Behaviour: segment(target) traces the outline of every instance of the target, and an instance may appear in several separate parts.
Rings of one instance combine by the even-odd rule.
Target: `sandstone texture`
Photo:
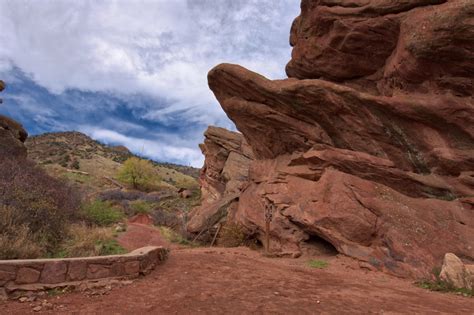
[[[289,79],[271,81],[238,65],[222,64],[210,71],[208,78],[210,87],[224,110],[242,134],[252,153],[244,155],[248,160],[248,179],[241,182],[234,198],[232,219],[263,241],[265,221],[265,207],[270,204],[275,206],[270,234],[272,252],[298,255],[305,244],[320,238],[332,244],[338,252],[368,263],[380,270],[406,277],[429,277],[433,268],[441,266],[445,254],[451,252],[470,262],[474,262],[474,101],[472,97],[474,73],[474,2],[459,0],[397,0],[302,0],[301,15],[297,17],[291,29],[290,44],[294,46],[292,58],[286,68]],[[222,171],[229,155],[218,143],[226,142],[222,130],[218,138],[206,136],[206,141],[213,144],[213,149],[202,149],[207,158],[201,180],[203,195],[225,202],[228,179],[222,181]],[[215,209],[199,216],[200,222],[215,213]]]
[[[190,219],[187,226],[188,231],[192,233],[196,233],[211,227],[228,214],[228,210],[233,208],[232,206],[248,181],[249,165],[254,156],[250,147],[242,135],[222,128],[210,126],[206,131],[204,135],[205,139],[204,143],[200,145],[201,150],[205,156],[205,163],[201,171],[200,178],[201,191],[202,195],[201,206],[194,209],[190,214]]]
[[[76,286],[99,280],[125,279],[135,278],[143,274],[147,274],[159,264],[166,260],[168,254],[168,250],[162,247],[145,247],[136,250],[128,254],[123,255],[77,258],[55,259],[11,260],[0,260],[0,292],[3,291],[5,296],[15,296],[20,295],[24,292],[48,289],[59,287]]]
[[[301,15],[295,19],[291,29],[290,44],[294,47],[291,60],[286,67],[288,76],[300,79],[323,79],[355,85],[386,95],[396,94],[400,92],[429,93],[451,93],[461,96],[471,96],[474,90],[472,76],[474,69],[474,29],[472,19],[474,8],[472,1],[466,0],[358,0],[352,1],[330,0],[303,0],[301,6]]]
[[[20,124],[13,120],[5,116],[0,115],[0,157],[26,158],[27,150],[23,143],[24,143],[28,135],[24,128]],[[0,92],[5,89],[5,83],[0,80]],[[1,99],[0,102],[1,105]]]

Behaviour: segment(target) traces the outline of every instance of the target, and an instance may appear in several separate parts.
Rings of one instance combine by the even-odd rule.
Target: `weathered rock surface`
[[[25,141],[28,135],[27,133],[21,125],[15,121],[5,116],[0,115],[0,157],[26,158],[27,150],[23,144]],[[4,90],[5,86],[4,82],[0,80],[0,92]]]
[[[474,14],[474,5],[472,1],[456,0],[362,0],[358,1],[318,0],[303,0],[301,6],[301,15],[294,21],[291,31],[290,44],[294,47],[291,60],[287,66],[288,76],[303,79],[312,79],[321,78],[355,85],[387,95],[401,91],[406,92],[427,93],[437,91],[449,92],[462,96],[472,95],[473,87],[472,74],[474,70],[474,26],[471,19]]]
[[[450,284],[456,288],[461,288],[474,289],[474,265],[466,265],[455,255],[451,253],[447,253],[444,258],[442,269],[440,275],[440,279]]]
[[[441,266],[445,253],[450,252],[474,262],[474,102],[471,96],[474,73],[474,3],[470,1],[419,0],[415,1],[361,0],[348,1],[330,0],[302,0],[302,14],[293,23],[290,41],[294,47],[292,58],[286,69],[291,79],[272,81],[237,65],[221,64],[209,72],[209,85],[222,107],[244,137],[254,155],[250,162],[248,182],[241,184],[242,191],[231,218],[262,239],[264,227],[264,210],[267,203],[274,204],[276,208],[271,225],[272,251],[298,254],[304,244],[318,237],[330,243],[341,253],[369,263],[381,270],[402,276],[421,277],[429,276],[433,267]],[[204,171],[215,168],[215,174],[220,174],[226,159],[220,158],[217,149],[206,154],[206,165]],[[220,180],[205,180],[203,186],[205,194],[220,198],[225,188]]]
[[[205,156],[205,163],[201,171],[200,180],[202,198],[200,207],[194,209],[190,214],[190,220],[187,227],[189,232],[194,233],[201,231],[204,228],[214,225],[222,216],[221,214],[226,212],[228,207],[233,203],[248,181],[248,172],[250,160],[253,158],[253,152],[241,134],[217,127],[210,126],[205,133],[205,139],[204,143],[200,145],[201,150]]]

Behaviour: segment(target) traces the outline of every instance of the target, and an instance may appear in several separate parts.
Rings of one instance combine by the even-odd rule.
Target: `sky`
[[[0,76],[7,84],[7,89],[1,94],[0,114],[8,115],[23,124],[30,135],[48,132],[78,130],[97,140],[112,145],[125,145],[134,153],[156,160],[201,167],[204,159],[198,147],[203,140],[203,133],[209,124],[235,130],[234,125],[226,116],[207,85],[207,72],[216,65],[224,62],[235,63],[274,79],[286,78],[284,68],[290,58],[291,50],[288,41],[291,23],[299,13],[299,0],[129,0],[125,1],[67,0],[0,0]]]

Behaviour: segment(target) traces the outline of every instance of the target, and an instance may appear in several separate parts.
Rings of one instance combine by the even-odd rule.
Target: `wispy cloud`
[[[89,126],[80,126],[79,130],[100,141],[109,144],[117,144],[124,145],[131,150],[139,155],[146,156],[158,161],[180,162],[187,161],[187,165],[198,167],[202,167],[204,159],[202,155],[195,150],[177,145],[171,145],[158,141],[154,141],[147,139],[130,137],[112,130],[102,129]]]

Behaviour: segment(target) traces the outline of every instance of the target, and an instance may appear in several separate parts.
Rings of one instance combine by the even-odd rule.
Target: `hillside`
[[[113,182],[117,173],[123,162],[134,155],[125,146],[109,146],[92,139],[83,133],[75,132],[66,132],[48,133],[28,138],[25,143],[28,150],[28,157],[46,169],[48,173],[56,177],[62,177],[77,183],[88,193],[94,193],[117,187]],[[158,176],[161,180],[160,186],[171,189],[188,188],[193,189],[199,186],[195,177],[199,170],[194,168],[172,164],[152,161]]]

